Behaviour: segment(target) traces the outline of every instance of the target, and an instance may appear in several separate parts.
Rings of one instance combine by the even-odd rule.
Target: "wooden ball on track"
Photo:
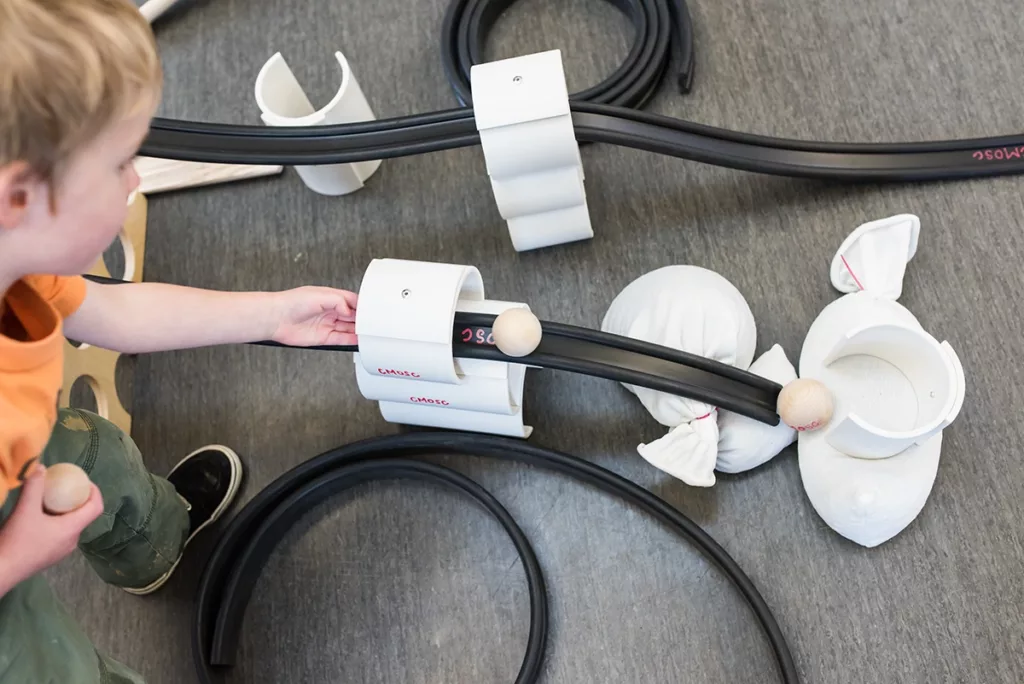
[[[833,416],[834,403],[831,391],[820,381],[812,379],[797,379],[784,386],[778,397],[777,410],[782,421],[791,427],[801,432],[815,430],[827,425]]]
[[[517,357],[525,356],[533,352],[539,345],[542,337],[542,328],[539,319],[528,309],[520,307],[514,307],[506,310],[497,316],[492,327],[493,338],[496,346],[500,351],[508,356]]]

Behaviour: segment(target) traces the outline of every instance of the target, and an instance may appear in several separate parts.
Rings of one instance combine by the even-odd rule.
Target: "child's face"
[[[70,159],[57,185],[52,212],[48,189],[41,182],[30,192],[28,202],[20,221],[21,237],[32,242],[28,261],[34,266],[33,272],[61,275],[75,275],[88,271],[118,236],[127,215],[127,199],[140,182],[131,162],[146,135],[154,108],[148,108],[109,127],[95,140]]]

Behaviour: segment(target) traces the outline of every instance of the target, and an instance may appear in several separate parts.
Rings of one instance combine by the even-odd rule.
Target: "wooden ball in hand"
[[[78,466],[68,463],[58,463],[46,469],[43,496],[43,507],[50,514],[59,515],[76,510],[82,506],[88,500],[91,493],[91,483],[85,472]]]
[[[778,397],[777,410],[784,423],[801,432],[815,430],[828,424],[832,417],[834,409],[832,393],[825,385],[815,379],[797,379],[785,385]]]
[[[515,357],[521,357],[532,353],[539,345],[542,335],[542,328],[539,320],[530,310],[520,307],[514,307],[506,310],[497,316],[492,327],[493,338],[495,345],[504,355]]]

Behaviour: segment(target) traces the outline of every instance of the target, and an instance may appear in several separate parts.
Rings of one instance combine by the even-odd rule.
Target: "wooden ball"
[[[59,515],[73,511],[81,507],[89,498],[91,491],[91,482],[85,472],[78,466],[68,463],[59,463],[47,468],[45,475],[43,498],[44,509],[49,513]]]
[[[777,410],[783,422],[799,431],[812,431],[827,425],[831,419],[834,409],[832,393],[825,385],[815,379],[797,379],[785,386],[779,394],[777,405]]]
[[[509,356],[518,357],[526,356],[534,351],[540,343],[542,335],[542,329],[539,319],[528,309],[517,307],[508,309],[497,316],[492,327],[493,337],[496,347],[503,353]]]

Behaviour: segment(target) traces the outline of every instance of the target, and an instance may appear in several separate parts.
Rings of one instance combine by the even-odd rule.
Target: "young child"
[[[0,267],[0,587],[0,684],[143,682],[138,673],[100,654],[51,592],[40,573],[79,547],[102,580],[140,596],[156,590],[169,579],[191,538],[222,514],[236,495],[243,471],[238,456],[229,448],[212,444],[190,453],[164,477],[150,474],[130,437],[89,411],[55,409],[62,380],[63,337],[130,354],[269,339],[293,345],[354,344],[355,293],[323,287],[303,287],[282,292],[224,293],[157,284],[100,285],[81,278],[117,236],[127,213],[127,200],[139,181],[131,165],[158,104],[162,81],[154,37],[131,0],[1,0],[0,5]],[[41,505],[45,466],[72,461],[87,471],[94,486],[84,507],[61,516],[47,514]]]

